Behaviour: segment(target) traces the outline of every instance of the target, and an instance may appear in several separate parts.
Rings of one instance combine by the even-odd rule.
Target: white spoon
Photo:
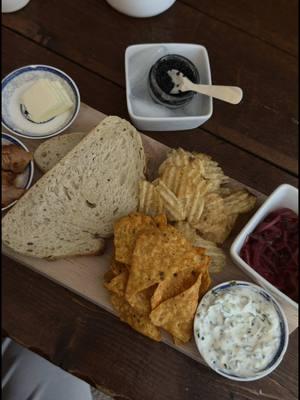
[[[243,96],[243,92],[241,88],[232,86],[210,85],[199,84],[195,84],[189,80],[189,79],[176,69],[168,70],[168,74],[171,78],[174,84],[174,86],[170,93],[173,94],[177,94],[181,92],[190,91],[194,91],[232,104],[237,104],[241,101]]]

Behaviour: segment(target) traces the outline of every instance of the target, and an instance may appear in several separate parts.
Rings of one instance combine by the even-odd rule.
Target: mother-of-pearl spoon
[[[243,96],[243,92],[241,88],[233,86],[211,85],[195,84],[189,80],[189,79],[176,69],[168,70],[168,74],[173,82],[174,86],[170,93],[171,94],[177,94],[181,92],[189,91],[193,91],[233,104],[237,104],[241,101]]]

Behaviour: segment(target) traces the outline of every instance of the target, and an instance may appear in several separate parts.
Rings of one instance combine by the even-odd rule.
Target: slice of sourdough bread
[[[82,140],[86,133],[78,132],[68,133],[56,136],[44,142],[35,150],[34,155],[34,160],[42,172],[44,173],[48,171]]]
[[[103,249],[103,238],[111,236],[113,232],[113,225],[115,221],[135,210],[138,204],[138,182],[144,177],[145,161],[144,152],[140,135],[130,123],[115,116],[106,118],[86,136],[27,192],[6,215],[2,221],[2,239],[5,244],[19,253],[40,258],[58,258],[79,255],[86,255],[98,253]]]

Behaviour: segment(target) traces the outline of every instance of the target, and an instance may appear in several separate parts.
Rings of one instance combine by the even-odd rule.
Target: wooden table
[[[236,107],[215,101],[213,117],[201,128],[191,131],[171,133],[147,132],[150,136],[172,147],[180,146],[209,153],[219,161],[228,175],[267,194],[284,182],[297,186],[298,160],[297,68],[298,64],[297,19],[298,1],[220,0],[180,0],[164,14],[150,19],[134,19],[120,14],[109,7],[104,0],[31,0],[28,6],[16,13],[3,15],[3,39],[3,75],[20,66],[36,63],[50,64],[62,69],[73,77],[80,89],[83,101],[107,114],[114,114],[127,118],[124,71],[124,51],[128,45],[139,43],[164,42],[183,42],[200,43],[207,47],[210,58],[213,82],[217,84],[240,85],[244,90],[244,101]],[[288,351],[280,367],[268,377],[256,382],[243,384],[223,379],[204,367],[163,344],[155,343],[136,333],[106,312],[41,276],[3,256],[2,334],[10,337],[68,371],[110,394],[116,399],[146,400],[247,399],[296,399],[298,390],[298,330],[291,335]]]

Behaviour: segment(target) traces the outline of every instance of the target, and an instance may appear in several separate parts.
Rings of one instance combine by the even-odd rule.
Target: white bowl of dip
[[[272,372],[280,363],[287,349],[289,336],[288,326],[286,317],[282,309],[275,299],[264,289],[249,282],[237,281],[230,281],[216,286],[204,296],[198,306],[194,321],[194,334],[196,345],[205,362],[217,373],[227,378],[237,381],[253,381],[264,377]]]

